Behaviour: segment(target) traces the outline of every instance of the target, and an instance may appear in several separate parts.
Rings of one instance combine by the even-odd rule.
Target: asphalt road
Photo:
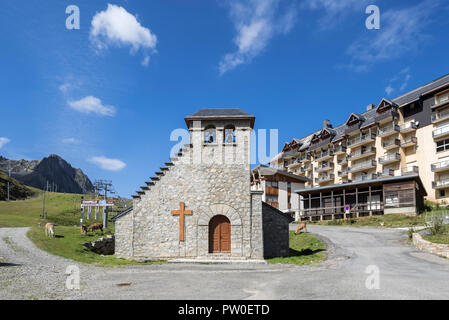
[[[0,299],[185,299],[345,299],[449,299],[449,260],[418,251],[408,243],[406,233],[398,230],[310,226],[308,231],[318,234],[328,243],[328,259],[319,266],[257,265],[210,265],[174,264],[117,268],[102,268],[85,265],[50,255],[39,250],[26,238],[26,229],[0,229]],[[66,277],[65,272],[68,265],[78,265],[80,269],[81,286],[80,290],[66,290],[65,285]],[[369,280],[367,288],[367,278],[373,279],[378,270],[378,282]]]

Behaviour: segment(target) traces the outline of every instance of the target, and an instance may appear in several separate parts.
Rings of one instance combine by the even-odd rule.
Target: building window
[[[444,139],[446,140],[438,141],[437,144],[436,151],[439,152],[440,152],[444,151],[449,150],[449,139]]]
[[[266,196],[267,202],[272,202],[277,203],[278,201],[278,196],[272,195],[268,195]]]
[[[272,181],[274,182],[271,182],[272,187],[274,188],[278,188],[278,182],[276,181]]]
[[[438,104],[440,104],[448,101],[449,99],[449,92],[446,93],[441,95],[437,97]]]
[[[440,190],[440,197],[445,197],[445,190]]]
[[[394,193],[393,192],[386,194],[386,200],[385,198],[386,205],[390,206],[399,205],[399,197],[398,193]]]
[[[207,144],[211,144],[216,142],[216,130],[214,126],[208,126],[207,128],[206,126],[204,137],[204,143]]]
[[[224,142],[225,143],[234,143],[236,142],[235,131],[235,127],[231,125],[229,125],[225,127]]]

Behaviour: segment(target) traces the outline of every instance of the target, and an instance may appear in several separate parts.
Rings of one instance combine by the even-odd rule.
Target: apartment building
[[[300,211],[300,206],[299,196],[294,190],[304,189],[307,178],[290,173],[284,170],[276,169],[261,165],[251,170],[251,191],[263,191],[262,200],[273,207],[285,213],[292,215]]]
[[[317,193],[320,193],[318,212],[323,214],[327,195],[333,190],[354,187],[356,196],[354,207],[363,207],[358,202],[359,190],[368,197],[365,202],[365,210],[359,211],[372,214],[374,208],[383,213],[388,207],[401,208],[408,206],[409,210],[418,211],[422,203],[418,197],[422,196],[431,201],[449,204],[449,75],[446,75],[392,100],[384,98],[376,105],[370,104],[363,113],[351,113],[344,124],[333,127],[329,120],[325,120],[321,129],[301,139],[294,139],[284,145],[281,153],[270,162],[270,166],[307,178],[304,189],[298,190],[304,204],[304,212],[313,205],[312,197],[318,198]],[[407,205],[402,205],[400,197],[393,194],[392,198],[388,198],[388,185],[384,188],[383,184],[401,184],[411,187],[412,180],[414,191],[403,192],[402,198],[407,198]],[[338,198],[342,207],[347,208],[348,203],[342,199],[341,194],[337,197],[332,197],[332,206],[337,207],[336,202]],[[374,184],[382,189],[375,197],[375,201],[369,187]],[[414,198],[414,206],[410,206],[410,198]]]

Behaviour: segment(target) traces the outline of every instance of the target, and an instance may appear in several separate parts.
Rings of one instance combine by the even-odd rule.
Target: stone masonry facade
[[[184,146],[161,173],[150,182],[150,188],[134,201],[133,210],[116,221],[116,256],[131,259],[156,259],[213,257],[209,252],[209,220],[216,215],[223,215],[228,218],[231,224],[231,253],[227,256],[249,259],[263,259],[262,212],[261,207],[262,193],[250,191],[250,167],[249,163],[250,149],[249,143],[251,131],[249,121],[233,121],[237,143],[229,145],[219,143],[207,145],[203,143],[203,131],[208,122],[196,121],[190,129],[192,143]],[[185,241],[179,241],[179,216],[171,214],[172,210],[178,210],[181,202],[185,203],[186,210],[192,210],[194,214],[185,216]],[[223,128],[225,123],[214,121],[217,131],[217,141],[222,141]]]

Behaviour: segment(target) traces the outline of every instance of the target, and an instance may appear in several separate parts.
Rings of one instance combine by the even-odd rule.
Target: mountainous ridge
[[[47,188],[47,182],[54,186],[58,186],[56,191],[66,193],[75,193],[84,194],[93,192],[94,187],[90,179],[85,175],[81,169],[74,168],[65,160],[56,154],[52,154],[41,160],[10,160],[0,156],[0,169],[6,173],[10,164],[11,170],[11,177],[17,180],[24,185],[35,187],[43,190]]]

